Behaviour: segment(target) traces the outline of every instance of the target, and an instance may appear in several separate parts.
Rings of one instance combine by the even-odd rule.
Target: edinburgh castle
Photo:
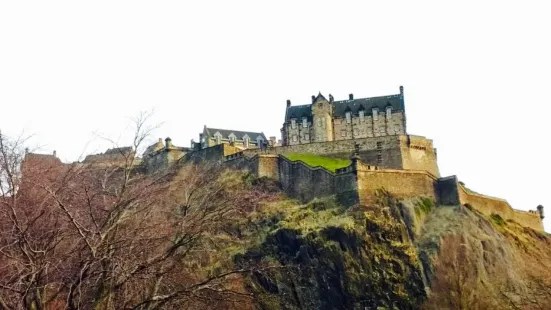
[[[305,202],[320,197],[335,195],[344,205],[365,204],[371,202],[377,189],[383,188],[399,198],[406,199],[422,195],[442,205],[467,205],[486,215],[498,214],[505,219],[512,220],[542,232],[543,206],[538,206],[536,210],[526,212],[512,208],[507,201],[473,192],[458,181],[456,176],[440,177],[437,161],[437,153],[432,140],[407,133],[404,88],[400,86],[398,94],[356,99],[350,94],[348,100],[335,100],[331,94],[327,98],[320,93],[311,97],[311,103],[304,105],[293,105],[287,99],[280,141],[273,137],[267,138],[261,130],[253,131],[225,129],[217,129],[205,126],[200,134],[198,143],[192,139],[190,147],[175,146],[169,137],[150,146],[136,162],[145,173],[153,174],[173,166],[191,162],[200,163],[216,163],[234,169],[246,169],[257,176],[276,180],[286,194]],[[314,166],[303,160],[290,158],[289,154],[303,154],[348,161],[347,165],[332,170],[322,165]],[[82,163],[114,162],[116,156],[132,153],[132,148],[109,149],[106,153],[87,157]]]

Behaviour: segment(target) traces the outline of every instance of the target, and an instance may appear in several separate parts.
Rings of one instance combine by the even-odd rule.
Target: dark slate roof
[[[236,137],[240,141],[245,135],[249,135],[250,139],[255,141],[258,136],[262,137],[264,141],[267,141],[266,136],[261,132],[240,131],[236,130],[217,129],[213,128],[209,128],[205,127],[205,129],[208,138],[212,138],[216,132],[220,132],[220,135],[221,133],[223,139],[229,139],[229,136],[233,133]]]
[[[293,118],[300,119],[302,119],[302,117],[307,117],[310,121],[312,117],[311,106],[312,105],[302,105],[298,106],[292,106],[287,109],[286,118],[286,120],[289,120]]]
[[[347,109],[349,109],[353,114],[357,114],[362,107],[369,115],[373,108],[377,108],[381,111],[385,110],[387,106],[391,106],[394,111],[398,110],[403,112],[404,108],[403,95],[389,95],[391,96],[386,96],[366,98],[350,100],[338,101],[334,101],[334,106],[333,115],[338,117],[340,116],[344,116]]]
[[[402,93],[395,95],[383,96],[377,97],[363,98],[350,100],[334,101],[333,104],[333,117],[345,117],[345,112],[349,111],[356,115],[362,108],[368,116],[371,112],[373,108],[377,108],[381,111],[385,110],[387,106],[391,106],[393,110],[404,111],[404,102]],[[287,108],[285,121],[288,121],[293,118],[300,119],[303,117],[307,117],[311,122],[312,118],[311,105],[301,105],[297,106],[292,106]],[[320,94],[315,99],[316,103],[320,99],[326,99]]]

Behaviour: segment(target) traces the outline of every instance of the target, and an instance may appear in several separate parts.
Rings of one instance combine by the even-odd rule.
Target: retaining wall
[[[359,165],[357,171],[359,199],[362,204],[369,204],[373,202],[375,198],[375,192],[379,189],[383,188],[398,198],[411,198],[421,196],[425,196],[431,198],[436,201],[438,200],[437,189],[437,178],[425,171],[392,170],[390,169],[375,170],[363,168],[363,165]]]
[[[535,230],[543,231],[543,224],[539,214],[537,211],[530,212],[513,209],[507,201],[502,199],[483,195],[471,192],[466,189],[460,184],[458,184],[458,196],[462,205],[468,204],[483,214],[490,215],[493,213],[500,215],[504,220],[512,220],[526,227],[529,227]]]

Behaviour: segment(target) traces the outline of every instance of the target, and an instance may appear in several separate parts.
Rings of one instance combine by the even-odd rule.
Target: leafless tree
[[[189,309],[207,304],[225,308],[248,300],[250,296],[242,290],[240,275],[251,269],[236,269],[228,256],[221,255],[220,248],[231,241],[224,234],[224,226],[242,218],[265,197],[249,190],[240,178],[217,165],[186,165],[147,175],[141,172],[136,152],[121,152],[117,160],[105,162],[64,164],[52,157],[24,155],[21,140],[14,141],[0,135],[0,186],[2,190],[0,205],[0,309],[158,309],[185,305]],[[146,125],[147,117],[141,116],[135,120],[134,150],[139,150],[152,128]]]

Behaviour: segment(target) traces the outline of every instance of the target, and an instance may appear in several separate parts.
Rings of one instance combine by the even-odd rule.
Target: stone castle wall
[[[505,200],[476,193],[470,191],[460,184],[455,176],[439,179],[438,186],[441,205],[469,205],[474,209],[485,215],[497,214],[506,220],[512,220],[523,226],[531,228],[539,231],[543,231],[543,224],[538,211],[524,211],[515,209]]]
[[[524,226],[539,231],[543,231],[543,225],[538,211],[528,211],[514,210],[505,200],[471,192],[458,183],[455,176],[443,178],[438,178],[425,170],[409,170],[383,169],[357,161],[348,167],[332,172],[322,167],[312,167],[301,161],[291,161],[283,156],[273,155],[254,155],[251,159],[242,153],[236,153],[225,158],[225,164],[235,168],[248,169],[259,177],[265,176],[278,180],[281,184],[283,190],[290,196],[305,202],[325,196],[334,195],[345,205],[352,205],[357,203],[366,204],[374,203],[375,194],[378,189],[384,189],[391,193],[398,198],[411,198],[422,196],[431,198],[443,206],[448,205],[463,205],[468,204],[483,214],[488,215],[496,213],[506,220],[512,220]]]
[[[437,187],[437,178],[426,171],[416,171],[385,169],[375,170],[367,168],[362,164],[359,164],[357,170],[358,189],[360,202],[367,205],[374,202],[375,192],[379,189],[383,188],[391,193],[398,198],[412,198],[420,196],[426,196],[438,202]]]
[[[215,162],[219,162],[223,161],[225,157],[234,154],[241,152],[241,149],[238,148],[225,143],[198,150],[185,154],[182,160],[185,162],[197,162],[206,161]]]
[[[257,149],[253,149],[242,151],[245,155],[251,157],[257,154],[270,154],[275,155],[291,153],[305,153],[321,155],[329,157],[348,159],[358,143],[359,147],[359,156],[361,161],[367,164],[385,168],[394,169],[423,170],[427,171],[435,176],[439,176],[439,172],[436,159],[436,154],[432,145],[432,141],[423,137],[407,135],[396,135],[394,136],[388,136],[367,138],[352,140],[348,140],[324,142],[268,148],[263,150]]]
[[[347,171],[340,173],[334,173],[322,167],[311,167],[301,161],[292,161],[282,156],[279,156],[279,180],[283,190],[291,196],[297,198],[303,202],[307,202],[317,197],[322,197],[330,195],[337,195],[339,200],[345,205],[352,205],[358,202],[356,176],[353,171]]]

